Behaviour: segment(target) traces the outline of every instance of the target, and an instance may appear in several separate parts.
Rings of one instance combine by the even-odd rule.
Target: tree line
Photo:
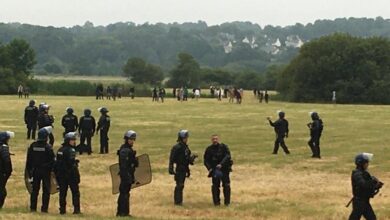
[[[218,68],[224,71],[235,72],[249,71],[258,72],[263,72],[271,65],[289,63],[298,53],[301,45],[314,39],[337,32],[342,32],[361,37],[381,36],[390,37],[390,21],[379,17],[374,19],[362,18],[344,18],[332,20],[320,20],[304,25],[298,23],[294,25],[285,27],[273,26],[268,25],[263,27],[249,22],[235,22],[209,26],[204,22],[200,21],[196,23],[144,24],[139,25],[129,22],[116,23],[105,26],[95,26],[88,21],[82,26],[76,26],[69,28],[46,27],[15,23],[8,24],[0,23],[0,42],[7,44],[16,38],[25,39],[36,52],[37,64],[34,68],[34,72],[43,73],[118,75],[122,73],[122,67],[130,56],[142,58],[145,62],[160,66],[165,73],[170,70],[177,64],[177,54],[184,52],[192,55],[202,68]]]

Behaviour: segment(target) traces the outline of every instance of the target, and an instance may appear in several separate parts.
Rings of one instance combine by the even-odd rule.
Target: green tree
[[[162,70],[159,66],[151,64],[147,64],[143,59],[139,58],[130,58],[124,66],[123,69],[123,74],[131,79],[134,83],[145,84],[145,83],[154,85],[156,84],[160,84],[162,81],[164,77],[163,71]]]
[[[378,37],[366,38],[353,37],[346,34],[334,34],[334,35],[323,37],[306,44],[302,47],[299,54],[285,69],[280,76],[277,83],[277,89],[284,98],[291,101],[309,102],[328,101],[331,99],[331,94],[334,90],[338,92],[338,101],[346,103],[390,103],[389,99],[378,100],[377,96],[379,92],[386,93],[390,90],[388,82],[390,78],[390,40]]]
[[[0,89],[0,94],[6,94],[13,93],[16,91],[19,84],[26,84],[29,79],[29,76],[36,62],[35,59],[35,54],[33,50],[27,42],[23,40],[16,39],[5,45],[0,44],[0,78],[2,81],[2,85]]]
[[[200,82],[200,67],[198,63],[190,54],[184,53],[179,53],[178,56],[178,63],[175,68],[171,71],[171,77],[168,83],[169,86],[178,87],[185,86],[190,87],[194,87],[199,86]]]

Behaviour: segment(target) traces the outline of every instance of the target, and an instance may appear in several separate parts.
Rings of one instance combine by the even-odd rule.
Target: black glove
[[[175,175],[176,174],[174,170],[173,166],[169,166],[169,174],[171,175]]]
[[[186,173],[186,177],[189,178],[191,176],[190,171],[189,169]]]

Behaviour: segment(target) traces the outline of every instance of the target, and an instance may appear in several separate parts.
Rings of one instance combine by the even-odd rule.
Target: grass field
[[[344,207],[351,197],[350,174],[354,167],[353,158],[357,152],[367,151],[376,154],[370,168],[372,173],[386,183],[390,183],[389,143],[390,139],[390,106],[300,104],[272,102],[268,105],[258,103],[248,92],[242,105],[232,104],[211,99],[181,103],[169,98],[164,104],[151,102],[151,99],[124,99],[116,101],[97,101],[91,97],[33,97],[39,102],[45,101],[52,106],[51,114],[56,117],[55,128],[56,143],[55,148],[59,147],[62,131],[59,121],[68,105],[73,106],[78,116],[86,106],[93,109],[93,115],[98,118],[97,108],[104,105],[109,108],[112,121],[112,128],[110,132],[110,154],[103,156],[97,154],[79,156],[81,177],[81,200],[83,215],[79,217],[69,215],[62,217],[58,215],[58,193],[52,197],[48,215],[29,214],[29,195],[25,189],[22,176],[25,163],[26,147],[32,142],[25,140],[25,127],[23,123],[23,111],[27,101],[8,96],[0,96],[0,130],[14,130],[17,137],[9,142],[13,153],[14,172],[8,183],[8,196],[5,206],[0,215],[0,219],[115,219],[117,195],[111,195],[111,182],[107,167],[117,161],[116,151],[122,142],[123,133],[130,128],[139,133],[135,148],[139,154],[148,153],[151,157],[153,172],[153,184],[133,190],[131,198],[131,214],[140,219],[342,219],[346,219],[351,210]],[[170,147],[175,143],[177,131],[183,128],[189,129],[191,134],[189,145],[192,151],[202,156],[205,148],[210,144],[209,136],[213,133],[220,134],[223,142],[230,146],[234,162],[232,178],[232,206],[214,208],[211,199],[211,185],[201,157],[192,168],[192,177],[186,181],[184,207],[173,207],[173,177],[168,175],[167,169]],[[275,119],[277,109],[284,109],[290,124],[291,133],[287,143],[293,155],[271,155],[274,138],[273,130],[265,120],[266,116],[271,116]],[[322,160],[310,159],[311,154],[307,146],[308,132],[306,125],[309,121],[308,111],[318,111],[326,124],[322,140]],[[390,209],[389,188],[385,185],[381,193],[372,202],[379,219],[390,219]],[[98,152],[98,137],[93,138],[94,151]],[[72,211],[70,196],[68,194],[68,212]]]

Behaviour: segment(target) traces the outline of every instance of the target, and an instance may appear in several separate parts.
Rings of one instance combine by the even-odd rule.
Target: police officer
[[[62,121],[62,123],[61,123],[65,130],[66,131],[62,134],[64,135],[70,132],[75,132],[79,126],[78,120],[77,116],[73,114],[74,111],[72,107],[67,107],[66,110],[67,114],[63,116]]]
[[[135,181],[134,174],[135,170],[138,166],[138,161],[136,157],[136,152],[133,148],[134,143],[136,140],[136,132],[129,129],[124,135],[124,144],[120,148],[117,153],[119,160],[119,165],[120,185],[119,190],[120,192],[117,203],[118,204],[117,211],[117,216],[124,217],[130,215],[130,194],[131,186]]]
[[[274,127],[275,132],[276,134],[276,138],[274,146],[273,154],[277,154],[278,153],[279,145],[280,145],[286,154],[290,154],[290,153],[287,146],[286,145],[284,139],[285,137],[288,138],[289,130],[289,124],[287,120],[285,118],[285,114],[283,111],[279,111],[281,112],[278,112],[279,118],[277,121],[273,122],[271,120],[269,116],[267,119],[272,127]]]
[[[232,162],[231,157],[230,151],[227,145],[220,143],[218,135],[212,135],[211,139],[212,143],[206,150],[204,154],[204,163],[209,173],[209,175],[212,179],[212,196],[215,207],[220,205],[220,186],[222,181],[224,199],[224,203],[227,207],[230,203],[230,196],[231,192],[230,183],[230,179],[229,175],[231,171]]]
[[[37,204],[38,196],[40,188],[42,181],[42,189],[43,191],[41,212],[47,213],[50,199],[51,174],[55,161],[55,155],[52,146],[47,143],[48,136],[52,131],[52,127],[44,127],[38,131],[38,140],[30,145],[27,155],[26,169],[28,173],[30,180],[32,180],[32,191],[30,199],[30,209],[33,213],[37,211]]]
[[[352,201],[353,209],[350,215],[349,220],[359,220],[363,216],[368,220],[376,220],[376,216],[371,206],[370,202],[370,198],[372,198],[378,193],[380,189],[383,185],[378,179],[370,175],[367,171],[369,163],[372,159],[373,155],[368,153],[363,153],[356,156],[355,159],[356,169],[352,173],[352,178],[351,176],[352,183],[352,187],[353,197]]]
[[[322,134],[323,128],[323,122],[320,118],[317,112],[312,112],[311,114],[312,122],[307,124],[310,130],[310,140],[308,141],[308,145],[310,146],[312,153],[312,157],[315,158],[321,158],[320,149],[320,138]]]
[[[101,116],[98,122],[98,125],[96,131],[97,135],[98,134],[100,130],[100,154],[108,154],[109,150],[109,145],[108,140],[109,142],[108,133],[110,126],[110,116],[107,115],[108,111],[109,112],[107,108],[106,107],[102,107],[98,109],[101,114]]]
[[[38,108],[35,106],[35,102],[34,100],[30,100],[29,105],[25,108],[24,119],[25,123],[27,126],[27,139],[30,139],[30,137],[34,140],[35,140],[37,125],[38,118],[39,112]]]
[[[49,115],[49,112],[50,106],[44,103],[41,103],[39,111],[38,122],[38,128],[41,129],[41,128],[51,126],[49,127],[54,127],[53,125],[54,121],[54,117],[51,115]],[[54,144],[54,136],[51,132],[49,135],[49,144],[53,146]]]
[[[73,214],[81,214],[80,209],[80,193],[79,189],[80,177],[78,166],[79,161],[76,158],[76,152],[74,148],[76,145],[76,141],[77,137],[75,132],[71,132],[66,134],[64,138],[64,142],[60,148],[57,153],[57,158],[54,171],[55,171],[56,177],[59,187],[59,194],[60,214],[66,214],[66,198],[69,186],[72,194],[72,199],[74,210]]]
[[[12,168],[12,164],[10,156],[9,147],[8,145],[9,139],[14,137],[14,133],[9,131],[5,131],[7,132],[0,132],[0,210],[3,206],[7,195],[6,185],[9,178],[13,170]]]
[[[178,134],[177,144],[172,147],[170,155],[169,164],[169,174],[174,176],[175,181],[176,185],[174,192],[174,205],[182,205],[183,201],[183,192],[185,180],[188,177],[190,177],[190,172],[189,165],[193,165],[194,161],[197,156],[191,154],[191,151],[188,146],[189,132],[186,130],[181,130]],[[174,164],[177,166],[174,168]]]
[[[80,118],[79,127],[79,132],[81,136],[80,139],[80,146],[86,146],[85,145],[85,139],[87,142],[86,149],[85,149],[89,155],[92,153],[91,139],[93,136],[95,132],[96,125],[95,118],[91,115],[91,111],[90,109],[86,109],[84,110],[84,114],[85,115]],[[80,154],[84,153],[84,148],[82,147],[79,150]]]

